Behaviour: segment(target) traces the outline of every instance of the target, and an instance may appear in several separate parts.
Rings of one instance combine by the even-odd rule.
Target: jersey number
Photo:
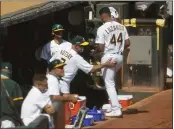
[[[117,39],[115,35],[116,34],[113,34],[111,39],[110,42],[111,44],[115,44],[116,46],[116,43],[120,43],[120,47],[119,50],[121,48],[123,39],[122,37],[122,33],[120,33]]]

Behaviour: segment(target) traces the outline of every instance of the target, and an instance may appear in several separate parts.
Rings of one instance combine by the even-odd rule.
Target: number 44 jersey
[[[111,22],[107,22],[103,24],[103,25],[98,28],[95,43],[99,44],[103,44],[105,45],[104,54],[110,53],[123,52],[125,43],[125,39],[126,41],[129,37],[125,26],[119,23],[114,21],[109,21]]]

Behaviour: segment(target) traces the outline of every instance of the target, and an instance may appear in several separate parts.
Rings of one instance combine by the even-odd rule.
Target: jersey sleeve
[[[125,40],[129,39],[129,37],[126,27],[124,27],[125,29]]]
[[[51,62],[54,60],[58,58],[57,54],[58,56],[57,52],[51,57],[52,58],[48,61]]]
[[[50,57],[50,53],[48,51],[48,47],[47,49],[48,45],[47,43],[43,48],[41,54],[40,58],[41,58],[48,61],[49,57]]]
[[[93,65],[91,65],[86,61],[79,55],[78,54],[75,58],[76,60],[76,64],[78,68],[87,74],[90,72],[93,67]]]
[[[56,59],[60,59],[60,53],[59,55],[61,48],[59,48],[61,47],[57,48],[57,51],[55,51],[54,55],[50,58],[49,62],[51,62]]]
[[[23,95],[20,87],[19,84],[16,83],[15,86],[12,91],[12,96],[11,96],[13,99],[13,101],[23,100]]]
[[[99,28],[98,28],[96,37],[95,42],[95,43],[100,44],[104,44],[104,40],[105,42],[104,38],[105,39],[103,31],[101,27]]]
[[[58,80],[57,78],[49,78],[48,81],[48,85],[49,89],[48,87],[49,91],[49,95],[60,95],[59,85]]]
[[[35,102],[36,102],[36,105],[40,108],[44,108],[48,103],[50,105],[51,100],[48,94],[47,96],[43,94],[40,94]]]

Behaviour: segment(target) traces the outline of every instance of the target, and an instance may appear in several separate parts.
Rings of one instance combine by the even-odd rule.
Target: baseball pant
[[[116,66],[112,68],[104,68],[101,70],[103,78],[103,79],[105,83],[106,90],[110,99],[112,108],[112,110],[117,110],[121,108],[119,103],[117,94],[116,90],[116,86],[115,81],[116,71],[121,68],[123,59],[123,56],[122,55],[114,54],[106,54],[102,57],[101,62],[102,63],[103,63],[107,61],[112,58],[112,60],[117,62]]]
[[[53,116],[51,116],[48,114],[44,114],[46,113],[40,115],[42,115],[48,117],[49,125],[49,129],[53,129],[54,127],[54,125]]]
[[[63,80],[59,80],[59,82],[61,93],[66,94],[70,93],[70,83],[67,82]]]

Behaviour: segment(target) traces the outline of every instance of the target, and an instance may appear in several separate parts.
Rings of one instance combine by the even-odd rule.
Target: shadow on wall
[[[95,90],[87,86],[86,82],[88,81],[92,81],[90,75],[88,75],[83,72],[79,70],[78,73],[74,79],[71,83],[71,85],[70,89],[71,93],[77,93],[81,96],[86,96],[87,98],[87,103],[86,103],[88,108],[93,108],[93,106],[97,106],[97,108],[100,108],[104,105],[102,104],[108,103],[108,98],[107,94],[105,90]]]

